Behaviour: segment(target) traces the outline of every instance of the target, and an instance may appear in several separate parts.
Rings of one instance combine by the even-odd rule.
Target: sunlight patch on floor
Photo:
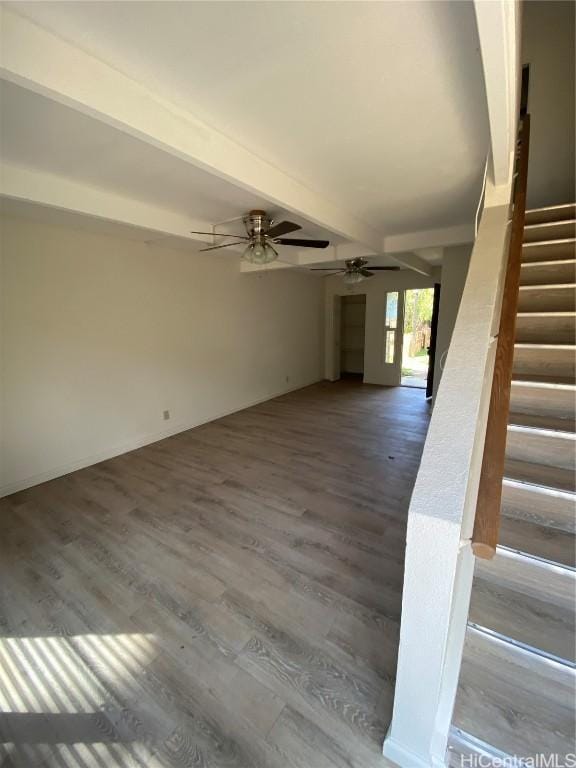
[[[56,766],[68,768],[108,768],[114,766],[160,766],[148,748],[134,737],[133,729],[122,728],[123,714],[129,702],[137,700],[142,691],[139,680],[144,669],[159,653],[153,634],[92,634],[40,637],[9,637],[0,639],[0,764],[10,761],[13,766]]]

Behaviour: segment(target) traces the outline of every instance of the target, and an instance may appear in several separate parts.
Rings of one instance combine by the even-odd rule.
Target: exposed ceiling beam
[[[324,249],[309,249],[298,251],[298,258],[299,264],[305,266],[326,263],[324,262],[344,261],[351,258],[362,257],[370,258],[370,255],[378,255],[369,253],[366,247],[355,243],[342,243],[337,245],[328,247]],[[381,248],[377,252],[379,253],[383,252]]]
[[[2,163],[0,167],[1,192],[4,197],[54,208],[148,230],[153,233],[206,243],[206,237],[190,234],[190,229],[209,230],[210,225],[205,221],[192,220],[187,216],[119,195],[72,181],[51,174]],[[151,235],[151,241],[162,239]]]
[[[436,246],[434,247],[423,248],[415,250],[415,254],[423,259],[427,262],[441,263],[443,257],[444,249],[443,247]]]
[[[1,191],[4,197],[142,229],[151,232],[150,242],[160,242],[165,238],[172,237],[205,244],[207,238],[191,234],[190,229],[209,230],[210,224],[204,221],[192,220],[187,216],[100,189],[69,180],[59,176],[3,163],[0,167]],[[345,243],[322,250],[281,248],[279,260],[271,265],[260,266],[242,263],[242,271],[251,272],[273,268],[302,267],[338,262],[359,256],[376,258],[383,255],[404,267],[430,277],[433,266],[414,251],[387,253],[370,253],[366,248],[354,243]],[[473,240],[468,229],[454,228],[450,230],[435,231],[435,237],[428,232],[393,236],[392,243],[405,246],[441,240],[447,245]],[[230,250],[240,252],[243,246],[230,246]],[[419,250],[438,250],[438,245]]]
[[[467,224],[450,227],[407,233],[391,235],[384,238],[384,254],[388,254],[412,251],[428,248],[455,245],[474,242],[475,238],[474,221]]]
[[[426,276],[431,276],[433,267],[427,262],[415,253],[404,253],[400,254],[387,254],[400,265]]]
[[[0,61],[0,76],[19,85],[88,115],[152,145],[302,217],[333,233],[377,251],[381,250],[382,236],[344,209],[340,208],[195,117],[191,113],[168,102],[101,61],[38,26],[9,9],[2,7],[3,44]]]

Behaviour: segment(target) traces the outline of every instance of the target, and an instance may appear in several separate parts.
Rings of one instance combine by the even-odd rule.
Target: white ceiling
[[[224,181],[165,152],[103,123],[63,105],[8,82],[0,81],[0,141],[3,160],[8,163],[50,173],[184,214],[192,221],[222,222],[254,208],[265,208],[279,220],[287,218],[303,226],[302,236],[328,237],[333,244],[342,239],[278,207],[271,208],[265,199]],[[221,230],[245,233],[240,221],[236,225],[222,226]]]
[[[196,116],[332,202],[346,208],[377,231],[390,235],[458,225],[473,221],[488,143],[486,103],[473,5],[463,2],[20,2],[7,5]],[[253,207],[266,207],[266,201],[99,122],[34,94],[9,86],[2,95],[5,118],[2,152],[10,162],[54,173],[210,221],[223,220]]]

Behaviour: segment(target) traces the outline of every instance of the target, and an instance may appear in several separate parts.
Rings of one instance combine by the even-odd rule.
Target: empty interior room
[[[576,680],[575,647],[576,375],[575,4],[570,0],[356,0],[52,1],[0,2],[0,762],[1,768],[523,768],[575,765]]]

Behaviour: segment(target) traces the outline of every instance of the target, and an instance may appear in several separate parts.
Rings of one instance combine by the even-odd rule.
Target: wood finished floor
[[[429,410],[421,390],[381,388],[343,382],[315,385],[4,499],[1,556],[1,765],[52,768],[166,767],[257,768],[368,768],[385,765],[380,749],[390,717],[397,652],[407,509],[429,419]]]

